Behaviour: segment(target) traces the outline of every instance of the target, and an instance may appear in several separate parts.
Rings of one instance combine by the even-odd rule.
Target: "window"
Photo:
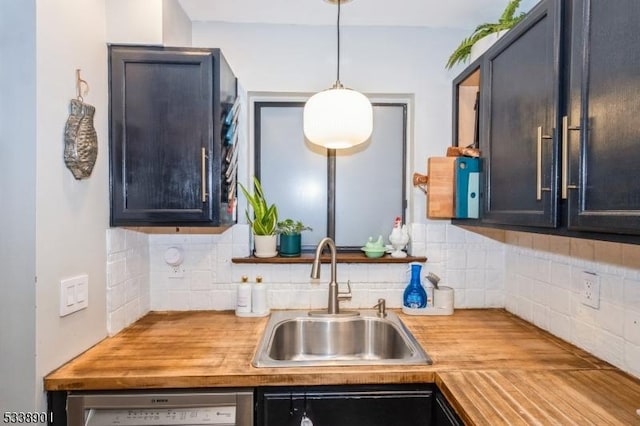
[[[405,220],[406,198],[405,178],[407,119],[407,103],[373,102],[374,126],[370,141],[348,150],[329,150],[312,144],[305,140],[303,133],[303,114],[304,102],[259,101],[254,103],[255,172],[263,186],[269,201],[278,204],[280,220],[287,218],[301,220],[314,230],[301,234],[304,249],[312,249],[325,236],[331,236],[342,250],[360,249],[370,236],[376,239],[380,234],[386,240],[393,225],[394,218],[398,216]]]

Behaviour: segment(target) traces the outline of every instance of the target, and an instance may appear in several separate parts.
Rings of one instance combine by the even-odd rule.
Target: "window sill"
[[[337,263],[355,263],[378,264],[396,264],[416,262],[424,263],[428,259],[423,256],[408,256],[404,258],[395,258],[387,254],[379,258],[370,258],[365,256],[364,253],[354,252],[346,252],[342,253],[337,253]],[[302,253],[301,257],[282,257],[278,256],[269,258],[259,258],[254,256],[239,258],[232,258],[232,263],[243,264],[312,264],[314,257],[314,253]],[[329,255],[323,255],[321,258],[321,263],[330,263],[331,259]]]

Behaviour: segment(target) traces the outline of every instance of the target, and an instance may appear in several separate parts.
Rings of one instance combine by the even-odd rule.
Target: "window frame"
[[[372,100],[372,107],[398,107],[402,108],[403,129],[402,134],[402,163],[400,180],[401,190],[401,215],[402,223],[406,223],[407,211],[409,204],[407,188],[407,173],[409,122],[409,113],[410,101],[403,96],[402,99]],[[306,100],[294,99],[275,99],[271,100],[262,98],[252,102],[253,126],[252,131],[253,147],[253,174],[260,180],[262,166],[260,153],[262,145],[261,134],[261,109],[270,107],[281,108],[291,107],[296,108],[304,107]],[[335,241],[336,201],[336,149],[327,149],[327,235]],[[338,252],[360,252],[360,246],[336,246]],[[308,252],[312,249],[303,247],[303,251]]]

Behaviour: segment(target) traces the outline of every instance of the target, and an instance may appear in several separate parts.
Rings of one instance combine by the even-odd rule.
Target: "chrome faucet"
[[[311,275],[312,279],[320,279],[320,258],[324,247],[328,246],[331,253],[331,277],[329,285],[328,300],[328,304],[327,311],[311,311],[308,315],[317,316],[353,316],[360,314],[354,311],[340,311],[339,306],[339,301],[344,300],[350,300],[352,296],[349,282],[347,282],[348,292],[340,292],[336,278],[336,272],[337,268],[336,264],[337,250],[334,242],[330,237],[326,237],[321,240],[316,249],[315,255],[312,266]]]

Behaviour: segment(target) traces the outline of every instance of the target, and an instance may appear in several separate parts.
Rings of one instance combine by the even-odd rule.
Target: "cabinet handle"
[[[543,129],[541,125],[537,129],[537,156],[536,179],[536,200],[542,200],[542,191],[550,191],[550,188],[542,188],[542,139],[551,139],[554,137],[547,135],[543,135]]]
[[[562,199],[567,199],[568,195],[568,189],[573,189],[577,186],[568,184],[569,174],[569,167],[568,152],[569,148],[568,133],[569,130],[580,130],[580,126],[568,126],[568,116],[563,116],[562,123],[563,127],[562,136],[562,174],[561,178],[562,182],[562,186],[561,195]]]
[[[205,203],[207,202],[206,179],[207,175],[206,170],[207,170],[206,159],[207,161],[206,148],[202,146],[201,151],[201,174],[202,202]]]

